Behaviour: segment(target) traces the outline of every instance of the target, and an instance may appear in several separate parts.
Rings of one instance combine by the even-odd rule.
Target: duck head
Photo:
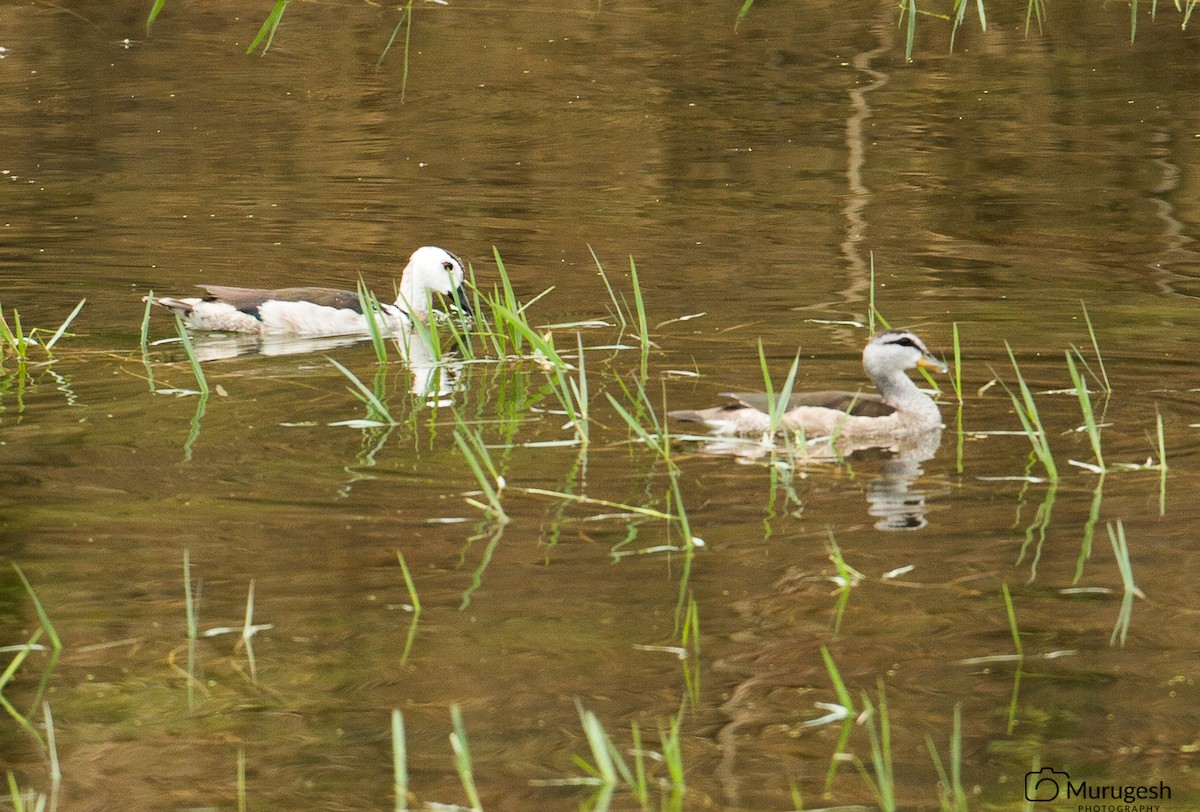
[[[454,306],[465,316],[471,316],[470,300],[464,287],[465,272],[461,260],[453,254],[439,247],[425,246],[413,252],[403,272],[400,284],[400,296],[397,304],[417,315],[426,315],[432,301],[439,296],[452,300]]]
[[[942,373],[947,371],[946,365],[932,355],[920,338],[910,331],[892,329],[878,332],[865,347],[863,353],[863,364],[868,376],[875,380],[893,375],[903,370],[919,367]]]

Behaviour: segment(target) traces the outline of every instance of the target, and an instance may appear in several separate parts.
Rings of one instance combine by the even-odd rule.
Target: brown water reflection
[[[1035,762],[1098,782],[1171,784],[1175,809],[1197,806],[1196,571],[1196,256],[1194,33],[1159,20],[1127,45],[1128,9],[1068,4],[1045,35],[1028,39],[997,9],[987,34],[964,28],[955,55],[924,25],[916,65],[904,66],[891,6],[756,7],[735,35],[727,6],[418,7],[404,102],[399,51],[374,67],[399,13],[393,8],[291,4],[268,56],[244,57],[260,11],[169,2],[148,37],[141,5],[10,6],[1,9],[0,304],[28,325],[54,326],[86,295],[75,336],[0,369],[0,553],[27,573],[65,646],[41,685],[49,654],[33,651],[0,693],[40,725],[39,697],[51,706],[63,776],[60,809],[234,807],[238,748],[243,749],[249,808],[382,808],[392,803],[390,710],[403,710],[415,799],[465,804],[448,741],[451,703],[461,706],[485,809],[577,809],[593,790],[530,783],[581,774],[572,756],[590,757],[575,703],[595,713],[623,752],[637,722],[650,749],[682,706],[683,809],[789,809],[794,781],[809,807],[873,802],[855,768],[843,763],[825,786],[840,727],[805,725],[837,700],[820,651],[828,649],[856,702],[886,684],[900,807],[937,808],[937,778],[924,737],[947,752],[954,706],[961,703],[970,808],[1021,808],[1024,775]],[[628,297],[628,256],[636,257],[653,334],[648,395],[677,409],[708,405],[719,391],[761,389],[756,340],[781,378],[799,345],[803,388],[857,387],[865,320],[872,258],[880,312],[948,352],[953,322],[962,332],[964,405],[943,394],[947,429],[934,456],[857,453],[838,463],[706,454],[697,442],[673,447],[689,522],[705,546],[685,555],[679,525],[614,507],[521,492],[533,488],[673,512],[667,465],[635,443],[604,393],[622,399],[640,363],[630,338],[608,328],[583,329],[594,422],[589,449],[555,444],[572,436],[537,363],[482,356],[425,385],[429,367],[390,363],[382,386],[398,426],[332,425],[367,415],[327,356],[373,382],[374,356],[361,342],[288,355],[206,339],[209,400],[152,392],[137,344],[142,294],[202,283],[352,286],[357,274],[385,293],[412,247],[446,244],[491,285],[497,246],[521,296],[538,325],[610,317],[589,245]],[[1092,459],[1062,355],[1073,344],[1093,358],[1080,300],[1093,319],[1114,393],[1096,398],[1109,462],[1157,461],[1155,411],[1162,413],[1169,467],[1164,498],[1157,469],[1096,475],[1066,462]],[[453,405],[481,433],[508,482],[502,533],[462,499],[477,483],[454,443]],[[1006,339],[1035,391],[1063,477],[1043,482],[1015,418],[995,375],[1012,382]],[[48,758],[8,715],[0,748],[20,787],[49,792]],[[14,570],[1,569],[0,646],[26,642],[39,622]],[[1124,524],[1138,588],[1124,645],[1110,641],[1122,618],[1122,582],[1106,526]],[[156,388],[195,387],[175,343],[150,348]],[[201,628],[238,630],[197,640],[189,678],[182,561],[188,551]],[[407,658],[412,612],[395,551],[408,562],[423,606]],[[1016,663],[1001,586],[1010,588],[1026,659]],[[883,532],[880,503],[899,500],[909,533]],[[254,584],[254,670],[238,638]],[[862,580],[839,592],[829,539]],[[680,639],[689,599],[699,615],[699,648]],[[868,760],[867,732],[857,727],[847,749]],[[575,348],[574,329],[556,330],[558,348]],[[621,790],[611,808],[637,808]]]

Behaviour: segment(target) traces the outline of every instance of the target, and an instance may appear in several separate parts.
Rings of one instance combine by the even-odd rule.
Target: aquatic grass
[[[968,0],[954,0],[953,10],[952,12],[954,16],[950,39],[950,52],[953,52],[956,35],[959,29],[964,23]],[[986,31],[987,27],[986,13],[984,6],[984,0],[976,0],[976,7],[982,31]]]
[[[412,27],[412,0],[409,0],[401,11],[401,15],[376,63],[376,68],[380,67],[396,39],[401,27],[405,27],[404,47],[400,95],[400,100],[403,104],[405,99],[409,69],[410,42]]]
[[[655,414],[652,406],[646,398],[644,389],[639,387],[647,412],[651,416],[653,431],[647,429],[610,393],[605,393],[611,405],[626,424],[642,443],[650,447],[667,468],[670,490],[674,504],[675,520],[684,538],[686,549],[691,550],[703,542],[693,537],[683,500],[679,478],[681,472],[671,456],[671,441],[670,434]]]
[[[885,685],[880,679],[877,684],[878,696],[878,707],[874,705],[866,691],[862,694],[864,710],[859,722],[866,727],[870,741],[871,758],[874,775],[869,774],[860,759],[855,758],[855,764],[882,812],[894,812],[897,808],[895,793],[894,763],[892,750],[890,720]]]
[[[568,416],[570,425],[582,445],[588,445],[590,424],[588,385],[584,350],[581,334],[576,333],[579,363],[576,378],[571,378],[567,373],[570,366],[558,352],[554,345],[552,334],[539,335],[520,314],[499,303],[494,303],[494,311],[502,324],[529,344],[536,357],[543,359],[551,391]]]
[[[483,511],[488,517],[500,524],[508,523],[509,518],[504,509],[501,497],[506,486],[505,478],[496,465],[478,429],[468,426],[461,416],[456,414],[455,442],[477,481],[485,501],[481,502],[471,497],[466,498],[467,503]]]
[[[847,753],[846,748],[853,730],[855,718],[858,714],[852,697],[828,648],[822,644],[820,648],[824,665],[832,683],[839,705],[844,710],[839,716],[844,720],[827,770],[824,789],[826,793],[831,791],[836,772],[842,755]]]
[[[669,521],[678,521],[678,515],[653,508],[612,501],[585,495],[532,487],[512,486],[509,490],[530,495],[550,497],[566,501],[612,508],[621,511]]]
[[[1084,427],[1089,438],[1096,461],[1096,465],[1088,466],[1089,470],[1093,470],[1099,473],[1104,473],[1106,469],[1104,461],[1099,430],[1086,383],[1081,374],[1075,360],[1076,351],[1068,350],[1065,354],[1069,374],[1073,384],[1079,403],[1084,422]]]
[[[60,792],[62,781],[62,773],[56,740],[56,729],[49,702],[43,701],[42,707],[43,713],[43,721],[46,734],[47,753],[49,764],[50,780],[49,807],[52,811],[57,809],[57,800]]]
[[[630,277],[633,306],[631,307],[623,292],[618,294],[594,250],[589,246],[589,250],[596,265],[612,305],[609,312],[616,321],[623,336],[631,322],[636,323],[636,332],[631,336],[638,341],[639,353],[639,373],[644,382],[648,377],[649,352],[652,346],[644,297],[635,260],[630,256]]]
[[[918,10],[915,0],[901,0],[900,5],[900,17],[899,24],[903,25],[906,15],[907,17],[907,28],[905,38],[905,62],[911,62],[915,38],[916,17]]]
[[[638,338],[640,347],[640,380],[645,381],[648,377],[648,364],[650,345],[649,331],[644,299],[634,258],[630,256],[630,273],[638,330],[636,337]]]
[[[57,632],[33,586],[19,565],[13,562],[12,566],[30,599],[41,628],[45,631],[52,648],[55,653],[61,652],[63,647]]]
[[[68,316],[56,329],[50,339],[43,343],[44,348],[48,353],[64,334],[69,326],[80,313],[86,302],[86,297],[79,302]]]
[[[255,579],[252,578],[249,583],[245,612],[240,644],[245,647],[252,682],[257,683],[256,659],[253,651],[252,638],[255,633],[264,627],[253,624],[255,588]]]
[[[21,365],[27,361],[28,347],[31,342],[24,334],[19,314],[14,308],[12,312],[13,323],[11,327],[4,315],[2,307],[0,307],[0,338],[8,349],[16,358]]]
[[[617,786],[622,780],[633,789],[644,807],[648,799],[644,765],[637,773],[641,778],[635,778],[635,773],[630,768],[598,718],[592,711],[585,710],[580,702],[575,700],[586,740],[592,753],[594,764],[589,764],[576,757],[575,762],[604,785]],[[642,750],[635,751],[640,759]]]
[[[1037,24],[1039,33],[1041,34],[1046,14],[1044,0],[1027,0],[1027,7],[1024,34],[1027,39],[1029,35],[1031,21],[1035,20]]]
[[[185,548],[183,554],[184,594],[185,600],[185,611],[187,634],[187,667],[184,675],[186,679],[188,704],[189,709],[194,708],[195,688],[199,683],[195,677],[196,646],[199,637],[198,620],[198,597],[194,594],[190,563],[190,550]]]
[[[1031,545],[1033,546],[1033,554],[1030,566],[1030,576],[1027,583],[1031,583],[1036,580],[1038,565],[1047,539],[1047,535],[1056,501],[1058,486],[1057,480],[1050,480],[1046,492],[1035,513],[1034,518],[1025,530],[1025,539],[1020,548],[1016,562],[1017,566],[1022,563]],[[1030,468],[1036,463],[1035,456],[1031,451]],[[1034,540],[1036,534],[1036,544]]]
[[[686,782],[683,762],[681,728],[681,713],[672,718],[666,728],[659,726],[660,752],[667,770],[671,799],[675,802],[670,805],[676,809],[686,790]]]
[[[44,752],[49,752],[49,745],[39,732],[30,719],[47,688],[50,675],[62,650],[62,644],[57,632],[33,586],[19,566],[13,561],[12,566],[30,599],[39,622],[39,626],[17,653],[0,676],[0,705],[37,743]],[[37,644],[44,633],[51,646],[50,656],[32,704],[32,709],[27,713],[21,713],[4,695],[4,688],[13,678],[32,651],[45,648]]]
[[[1051,480],[1058,480],[1058,472],[1044,427],[1041,421],[1036,402],[1016,359],[1010,344],[1006,341],[1005,346],[1015,374],[1020,394],[1020,398],[1003,380],[1001,384],[1010,397],[1025,434],[1031,444],[1033,452]]]
[[[465,729],[460,709],[457,704],[451,704],[450,711],[452,719],[453,729],[449,736],[450,743],[455,755],[455,766],[462,786],[467,796],[473,812],[482,812],[482,806],[474,778],[474,771]]]
[[[683,708],[665,725],[658,725],[659,752],[655,753],[645,748],[640,726],[634,721],[630,726],[632,746],[628,752],[633,758],[633,767],[629,764],[597,716],[575,700],[585,737],[592,755],[593,764],[577,756],[572,759],[588,776],[584,781],[597,784],[609,793],[623,785],[633,794],[642,810],[652,809],[650,795],[651,781],[647,767],[647,757],[663,765],[667,775],[655,782],[663,793],[661,809],[680,809],[686,789],[686,778],[682,746],[682,722]]]
[[[1020,684],[1022,675],[1025,656],[1017,621],[1014,603],[1007,583],[1002,583],[1002,592],[1011,636],[1013,640],[1016,659],[1016,666],[1014,670],[1014,681],[1008,713],[1007,735],[1012,735],[1017,723],[1017,712]]]
[[[1072,583],[1076,585],[1081,581],[1086,561],[1090,558],[1094,539],[1095,529],[1099,519],[1105,481],[1105,474],[1101,473],[1097,480],[1089,508],[1088,516],[1083,526],[1081,543],[1074,576]]]
[[[0,306],[0,346],[5,347],[17,360],[21,365],[28,361],[29,346],[39,345],[36,335],[50,331],[35,327],[26,331],[22,323],[19,313],[16,309],[11,310],[12,321],[10,325]],[[49,356],[53,347],[66,333],[67,329],[79,314],[86,303],[85,297],[74,308],[52,333],[50,338],[40,343],[43,349]]]
[[[360,275],[356,283],[356,290],[361,311],[367,326],[368,333],[378,364],[384,364],[388,363],[388,353],[387,346],[380,323],[382,316],[379,298],[368,288]]]
[[[19,670],[31,652],[45,648],[37,644],[45,630],[41,628],[35,630],[26,643],[18,648],[17,652],[0,676],[0,705],[20,727],[28,733],[43,751],[47,749],[47,744],[29,718],[12,704],[4,694],[4,689]]]
[[[1145,599],[1145,595],[1134,581],[1128,544],[1122,520],[1107,524],[1107,530],[1122,580],[1123,588],[1123,599],[1117,622],[1110,638],[1110,645],[1115,645],[1118,641],[1123,648],[1125,644],[1132,613],[1132,604],[1135,597]]]
[[[1156,432],[1158,456],[1159,482],[1159,515],[1165,515],[1166,485],[1168,466],[1167,461],[1162,414],[1156,405]]]
[[[483,576],[489,567],[494,553],[503,537],[506,526],[507,516],[504,522],[497,520],[493,517],[489,516],[486,521],[480,524],[479,531],[467,539],[468,547],[475,542],[484,538],[489,539],[478,564],[471,572],[471,582],[463,593],[458,607],[460,612],[464,612],[469,608],[474,594],[482,586]],[[465,548],[462,555],[465,560]]]
[[[621,333],[625,333],[628,323],[626,315],[626,307],[622,306],[623,295],[619,297],[592,246],[588,244],[588,249],[598,270],[599,275],[605,287],[612,306],[609,310],[610,315],[614,318]]]
[[[395,812],[408,812],[409,778],[407,759],[407,750],[403,715],[399,709],[393,709],[391,713],[391,730],[393,765],[393,790],[395,798],[394,808]]]
[[[1085,303],[1081,302],[1081,306],[1093,350],[1100,373],[1098,377],[1093,374],[1101,385],[1107,395],[1113,391],[1107,372],[1099,345],[1096,331]],[[1076,350],[1080,360],[1090,372],[1092,372],[1081,352]]]
[[[197,356],[192,341],[181,316],[177,312],[174,317],[177,331],[198,387],[199,393],[202,397],[208,396],[210,390],[207,380]]]
[[[270,48],[284,12],[291,0],[276,0],[276,3],[246,50],[246,54],[252,54],[258,47],[263,42],[263,47],[260,55],[264,56]]]
[[[860,583],[864,578],[862,574],[846,563],[831,528],[827,532],[827,548],[829,552],[829,558],[834,564],[838,574],[831,579],[837,586],[838,599],[834,611],[834,623],[832,635],[835,640],[838,636],[845,609],[849,599],[852,589]]]
[[[397,556],[409,597],[412,616],[404,647],[400,659],[401,664],[407,663],[414,641],[421,613],[421,602],[410,571],[402,552],[398,550]]]
[[[146,34],[149,35],[151,30],[152,25],[159,15],[164,7],[166,0],[154,0],[154,3],[148,15],[146,22]]]
[[[511,354],[521,354],[526,339],[532,331],[525,314],[526,305],[522,305],[517,298],[509,274],[497,247],[493,246],[493,255],[500,285],[498,289],[494,286],[492,296],[483,295],[483,303],[492,314],[490,325],[493,329],[491,336],[497,355],[505,357]],[[476,311],[476,318],[482,318],[484,314],[482,309]],[[507,318],[500,318],[501,314]]]
[[[964,410],[964,405],[962,379],[962,365],[961,346],[958,323],[954,321],[952,329],[953,373],[951,380],[957,402],[955,415],[956,455],[956,471],[959,475],[964,472],[965,435],[963,426]]]
[[[325,356],[327,360],[350,381],[351,385],[346,389],[368,407],[367,423],[379,425],[398,425],[384,400],[381,392],[374,391],[363,383],[361,379],[345,366],[331,357]],[[360,421],[356,421],[355,425],[359,425]]]
[[[949,773],[946,769],[932,736],[927,733],[925,738],[927,747],[939,778],[939,805],[941,812],[969,812],[968,795],[962,781],[962,724],[961,719],[962,703],[958,702],[954,707],[949,752]]]
[[[683,620],[679,627],[679,646],[673,649],[681,661],[683,673],[686,706],[696,709],[699,705],[701,697],[700,683],[701,671],[700,648],[700,629],[699,606],[693,595],[689,592],[683,614]],[[648,650],[655,647],[644,647]]]
[[[769,427],[767,435],[763,437],[764,444],[772,444],[775,436],[783,425],[783,416],[789,410],[791,396],[798,370],[800,359],[799,349],[777,397],[774,390],[762,340],[758,340],[758,356],[766,394],[769,419]]]

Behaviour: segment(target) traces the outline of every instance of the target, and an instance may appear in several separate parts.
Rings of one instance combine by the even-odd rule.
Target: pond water
[[[1169,786],[1163,809],[1200,808],[1197,578],[1200,281],[1196,35],[1171,8],[1143,16],[1131,45],[1128,8],[1066,2],[1026,38],[1022,8],[990,7],[986,33],[970,15],[950,54],[948,24],[922,16],[910,65],[893,3],[756,4],[735,31],[738,3],[421,4],[380,62],[402,9],[371,4],[290,3],[266,55],[244,54],[269,8],[168,1],[148,34],[148,3],[8,4],[0,9],[0,305],[7,320],[51,332],[86,298],[66,337],[0,366],[0,557],[0,644],[6,648],[0,761],[22,793],[70,809],[253,809],[395,808],[392,710],[402,712],[411,805],[472,804],[449,740],[458,707],[482,808],[511,810],[643,807],[624,781],[610,793],[576,781],[594,761],[580,710],[593,714],[625,761],[649,772],[649,807],[689,809],[874,808],[872,737],[885,698],[896,808],[938,809],[939,777],[928,739],[948,769],[956,708],[961,710],[961,777],[969,809],[1025,809],[1025,774],[1046,766],[1092,786]],[[169,317],[155,313],[145,356],[138,342],[146,292],[185,294],[195,284],[370,286],[388,294],[410,250],[441,244],[470,262],[485,293],[499,281],[495,247],[522,302],[532,323],[574,364],[583,344],[590,406],[590,444],[575,444],[542,362],[474,340],[475,359],[433,368],[392,358],[380,369],[370,344],[260,348],[197,339],[211,394],[203,401]],[[667,461],[635,437],[617,410],[642,379],[655,412],[713,405],[722,391],[763,389],[758,342],[779,385],[799,350],[798,388],[858,388],[872,292],[880,314],[915,330],[949,362],[956,328],[961,352],[962,406],[948,376],[936,377],[947,427],[933,455],[864,450],[838,460],[728,451],[677,438]],[[468,501],[483,498],[456,433],[481,439],[505,482],[502,524]],[[1036,401],[1059,477],[1035,460],[1007,390],[1018,387],[1007,341]],[[651,339],[643,373],[637,326],[548,327],[614,317],[598,264],[631,309],[635,260]],[[1100,476],[1064,355],[1074,347],[1084,358],[1108,473]],[[367,411],[331,358],[383,392],[396,426],[363,426]],[[821,721],[840,700],[823,651],[868,721]],[[1123,532],[1135,587],[1126,587],[1116,553]],[[56,656],[46,646],[39,606],[63,643]],[[681,783],[657,756],[677,744]],[[416,613],[397,553],[402,553],[421,607]]]

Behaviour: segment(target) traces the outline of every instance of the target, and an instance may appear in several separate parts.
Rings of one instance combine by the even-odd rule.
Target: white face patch
[[[425,246],[414,251],[403,273],[400,285],[400,296],[396,304],[403,309],[420,314],[427,312],[428,304],[435,294],[449,296],[461,287],[464,279],[464,271],[460,262],[449,252],[437,247]]]

